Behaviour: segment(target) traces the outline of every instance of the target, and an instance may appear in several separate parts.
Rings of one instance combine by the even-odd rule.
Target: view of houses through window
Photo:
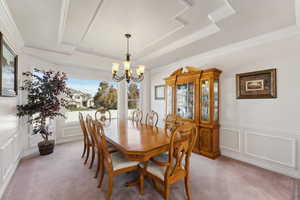
[[[72,122],[77,122],[79,111],[86,115],[86,114],[90,114],[93,118],[97,109],[101,108],[105,108],[110,110],[112,118],[117,118],[117,106],[118,102],[117,89],[117,83],[113,82],[109,82],[96,80],[83,80],[79,79],[69,78],[67,85],[70,89],[71,93],[66,114],[67,119],[66,120],[67,123]],[[130,83],[128,86],[128,115],[131,116],[132,111],[138,108],[139,106],[140,88],[140,84]]]
[[[117,83],[112,82],[108,82],[96,80],[83,80],[79,79],[69,78],[66,85],[70,88],[71,95],[70,93],[70,98],[68,102],[68,106],[66,114],[66,122],[74,122],[78,121],[78,113],[81,112],[86,115],[86,114],[90,114],[93,118],[97,109],[101,108],[105,108],[110,110],[113,118],[117,118]]]

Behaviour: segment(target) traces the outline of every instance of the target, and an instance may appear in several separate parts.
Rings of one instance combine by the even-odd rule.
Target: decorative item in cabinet
[[[209,96],[210,91],[209,84],[209,80],[202,80],[201,83],[201,88],[202,92],[201,97],[201,117],[202,121],[208,121],[210,120],[209,116],[210,114],[209,110],[210,100],[210,94]]]
[[[216,158],[220,155],[219,144],[219,100],[220,96],[219,83],[219,79],[221,71],[215,68],[204,70],[194,67],[185,67],[177,70],[164,80],[167,86],[166,114],[177,114],[187,120],[194,122],[197,126],[198,138],[193,152],[212,158]]]
[[[194,84],[192,83],[184,83],[182,84],[178,84],[176,88],[176,100],[177,98],[176,114],[177,114],[183,118],[185,118],[193,120],[194,114],[193,116],[194,110]]]
[[[219,80],[214,80],[214,121],[218,121],[219,119]]]

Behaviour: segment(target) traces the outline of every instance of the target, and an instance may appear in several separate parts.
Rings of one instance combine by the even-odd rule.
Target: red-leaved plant
[[[40,70],[35,68],[33,72],[24,72],[23,75],[27,79],[23,81],[23,85],[20,89],[28,92],[27,104],[21,105],[17,105],[17,111],[18,109],[17,117],[29,116],[28,123],[33,125],[33,134],[40,134],[44,140],[44,143],[47,144],[49,136],[52,134],[49,130],[48,126],[46,125],[47,119],[53,119],[56,117],[66,117],[60,112],[61,108],[68,106],[67,105],[67,99],[65,99],[69,97],[69,90],[66,85],[67,75],[63,72],[59,72]]]

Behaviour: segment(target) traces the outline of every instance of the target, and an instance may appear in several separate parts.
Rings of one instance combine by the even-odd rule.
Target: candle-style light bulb
[[[139,70],[140,74],[144,74],[145,66],[143,65],[139,65]]]
[[[130,68],[130,62],[129,61],[125,61],[123,62],[124,66],[124,70],[129,70]]]
[[[138,75],[142,74],[141,73],[139,66],[136,70],[136,74]]]
[[[112,62],[112,72],[115,73],[118,71],[119,71],[119,63],[114,62],[113,64]]]

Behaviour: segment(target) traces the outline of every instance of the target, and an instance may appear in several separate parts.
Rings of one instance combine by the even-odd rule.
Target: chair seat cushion
[[[121,169],[122,169],[130,167],[136,166],[140,163],[137,161],[128,161],[122,154],[118,152],[115,152],[111,154],[113,169],[115,171]]]
[[[165,166],[160,166],[156,164],[151,161],[148,162],[147,172],[148,172],[158,177],[162,180],[164,180],[165,170],[166,172],[167,167]]]
[[[161,179],[162,180],[164,180],[165,173],[167,168],[167,166],[160,166],[156,164],[150,160],[148,163],[147,170],[147,172],[152,174]],[[164,163],[168,162],[169,156],[168,152],[164,152],[166,153],[163,153],[153,157],[153,159],[160,162],[164,162]],[[141,162],[140,167],[144,168],[144,163],[143,165]],[[185,166],[185,162],[184,161],[183,166]],[[181,169],[184,170],[184,168]]]

